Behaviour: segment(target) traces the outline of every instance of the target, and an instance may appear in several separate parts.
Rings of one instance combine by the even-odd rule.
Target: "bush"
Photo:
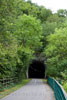
[[[63,87],[67,93],[67,80],[63,85]]]
[[[0,81],[0,91],[3,91],[4,89],[2,83]]]

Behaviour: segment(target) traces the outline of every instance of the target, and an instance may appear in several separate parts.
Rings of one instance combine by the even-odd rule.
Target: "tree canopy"
[[[58,13],[53,13],[51,10],[46,8],[42,6],[38,6],[38,5],[33,3],[29,0],[28,1],[22,0],[0,0],[0,78],[7,77],[17,77],[21,80],[22,78],[26,78],[26,72],[28,67],[32,60],[33,59],[37,57],[37,53],[38,55],[41,59],[43,55],[46,60],[47,72],[47,76],[60,77],[66,78],[67,70],[67,10],[60,9],[56,12]]]

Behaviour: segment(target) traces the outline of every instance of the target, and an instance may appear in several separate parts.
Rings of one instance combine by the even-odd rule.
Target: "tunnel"
[[[28,70],[28,78],[37,78],[41,79],[45,78],[45,67],[46,69],[44,62],[43,61],[36,60],[32,61],[32,62],[29,67]]]

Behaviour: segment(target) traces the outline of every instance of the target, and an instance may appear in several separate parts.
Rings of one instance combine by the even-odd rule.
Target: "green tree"
[[[59,9],[57,12],[58,16],[61,17],[66,17],[67,15],[67,10],[65,9]]]
[[[61,72],[64,72],[62,71],[67,70],[67,66],[66,63],[67,55],[66,57],[67,53],[67,32],[66,28],[59,28],[61,29],[56,29],[55,34],[52,34],[47,37],[48,43],[47,47],[46,45],[45,53],[47,60],[48,70],[47,71],[49,75],[56,76],[61,76]]]
[[[40,41],[42,37],[42,26],[40,25],[40,21],[35,18],[31,16],[28,16],[24,14],[23,16],[19,16],[18,19],[15,20],[15,22],[14,26],[13,26],[15,31],[14,34],[16,37],[19,45],[18,54],[20,58],[23,63],[23,67],[21,64],[21,67],[20,67],[16,68],[19,70],[16,71],[20,70],[19,71],[21,70],[19,68],[21,68],[22,71],[26,71],[27,68],[29,64],[31,59],[36,55],[34,55],[35,53],[35,49],[40,46],[42,45],[41,41]],[[26,74],[25,72],[24,74]]]

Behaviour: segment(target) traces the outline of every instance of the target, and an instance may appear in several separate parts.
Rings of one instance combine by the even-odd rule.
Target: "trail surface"
[[[0,100],[55,100],[54,93],[53,91],[48,84],[44,83],[43,83],[41,79],[32,79],[28,84],[18,90],[14,92],[2,99]]]

